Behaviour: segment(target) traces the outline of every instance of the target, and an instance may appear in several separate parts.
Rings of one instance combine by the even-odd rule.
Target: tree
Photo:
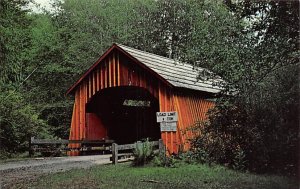
[[[27,63],[26,55],[28,48],[30,45],[30,37],[28,28],[30,24],[30,19],[26,16],[27,12],[26,10],[22,10],[22,6],[26,5],[28,1],[22,0],[20,1],[4,0],[0,4],[0,42],[0,57],[1,63],[0,78],[0,82],[2,86],[8,83],[11,85],[17,86],[26,76],[25,69]]]
[[[0,81],[0,130],[1,158],[9,157],[15,154],[27,151],[29,138],[34,135],[44,137],[48,135],[47,126],[39,117],[39,115],[31,105],[29,105],[22,92],[23,85],[28,77],[27,68],[30,62],[29,56],[27,56],[31,45],[30,40],[30,27],[31,19],[28,18],[27,13],[22,7],[26,5],[28,1],[17,1],[5,0],[0,2],[0,34],[0,54],[1,58]]]
[[[0,135],[1,153],[0,158],[12,157],[20,153],[28,151],[28,147],[30,138],[34,136],[41,138],[51,137],[48,133],[48,128],[44,121],[40,119],[33,107],[27,104],[26,101],[19,92],[13,91],[6,91],[0,93],[0,124],[1,126],[0,131]]]
[[[298,89],[297,85],[299,61],[297,57],[299,44],[298,40],[299,32],[299,2],[268,1],[264,2],[254,2],[244,1],[240,4],[227,1],[227,4],[237,19],[245,23],[239,34],[238,40],[235,44],[238,48],[234,50],[235,54],[227,53],[220,57],[236,57],[224,65],[221,61],[214,65],[206,66],[223,77],[227,81],[226,94],[217,101],[216,107],[210,117],[210,123],[203,131],[204,135],[195,140],[196,146],[204,148],[212,160],[220,163],[224,163],[235,166],[238,157],[243,157],[243,163],[249,170],[264,171],[287,171],[294,175],[297,165],[297,138],[299,118],[298,113],[299,103],[297,99]],[[208,139],[215,141],[211,143],[207,142]],[[241,152],[245,156],[240,156]]]

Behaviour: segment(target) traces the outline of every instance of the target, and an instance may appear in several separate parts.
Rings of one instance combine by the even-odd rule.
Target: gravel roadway
[[[22,182],[24,187],[26,188],[27,183],[33,182],[33,181],[37,180],[39,176],[46,174],[65,171],[76,168],[88,168],[94,165],[107,164],[111,163],[109,159],[110,159],[111,155],[94,155],[90,156],[84,156],[62,157],[40,158],[36,158],[32,159],[6,163],[0,164],[0,189],[13,188],[22,188]]]

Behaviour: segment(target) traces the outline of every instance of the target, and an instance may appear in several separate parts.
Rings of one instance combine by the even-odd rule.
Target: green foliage
[[[245,159],[246,157],[246,156],[243,150],[239,149],[238,149],[233,160],[233,169],[238,170],[244,170],[246,167],[246,163],[247,163]]]
[[[210,114],[210,124],[200,127],[202,135],[194,141],[195,149],[208,155],[210,161],[216,162],[240,169],[244,168],[256,171],[269,171],[296,173],[298,137],[297,138],[299,120],[298,81],[299,74],[298,72],[299,60],[297,56],[299,43],[299,24],[299,2],[294,1],[288,2],[275,2],[251,3],[247,1],[238,2],[226,1],[235,16],[235,21],[241,27],[234,27],[235,34],[226,40],[232,39],[231,47],[225,46],[212,52],[215,57],[206,62],[206,67],[223,78],[227,82],[225,86],[224,95],[217,100],[216,107]]]
[[[147,139],[143,142],[138,142],[136,143],[136,147],[133,152],[134,157],[133,164],[135,166],[142,166],[148,163],[153,159],[154,155],[153,147],[149,139]]]
[[[175,168],[181,166],[183,165],[181,164],[195,164],[200,162],[201,163],[206,163],[206,161],[201,161],[199,157],[199,153],[195,153],[194,151],[189,151],[185,152],[182,152],[178,154],[167,155],[163,153],[161,153],[155,156],[152,162],[153,162],[154,165],[162,167],[170,167]]]
[[[298,139],[297,140],[298,126],[297,127],[298,118],[296,117],[298,104],[295,100],[297,95],[295,88],[295,83],[291,82],[292,86],[287,87],[288,83],[281,85],[275,85],[271,86],[265,85],[265,90],[272,90],[272,94],[270,93],[266,96],[259,94],[251,93],[257,95],[254,100],[245,104],[246,99],[239,97],[237,102],[237,97],[227,97],[219,99],[216,109],[211,113],[210,120],[210,124],[200,127],[202,135],[194,141],[194,147],[196,147],[196,152],[201,157],[202,152],[208,155],[210,161],[228,165],[237,168],[236,160],[240,161],[245,168],[255,171],[272,171],[295,173],[297,165],[297,155],[296,155]],[[294,73],[295,71],[289,70],[289,73]],[[291,74],[296,78],[298,74]],[[281,98],[285,96],[285,99]]]
[[[29,74],[27,69],[30,64],[30,56],[28,56],[31,46],[30,25],[32,21],[23,7],[29,2],[27,1],[17,1],[5,0],[0,2],[0,34],[0,58],[1,62],[0,77],[0,132],[1,158],[6,158],[28,150],[28,142],[31,136],[44,137],[49,136],[48,127],[43,120],[41,120],[38,113],[33,106],[28,103],[28,99],[26,97],[26,91],[23,91],[23,85]]]
[[[280,89],[284,85],[272,86],[267,86],[273,89],[273,94],[269,94],[269,99],[264,96],[258,97],[250,104],[244,104],[244,100],[237,104],[235,97],[229,98],[221,99],[216,109],[211,116],[211,122],[202,131],[204,135],[200,137],[195,141],[196,146],[207,152],[214,161],[221,163],[235,165],[233,161],[236,156],[236,150],[240,149],[244,152],[247,168],[251,170],[263,171],[270,170],[277,170],[295,172],[297,165],[297,156],[294,151],[297,151],[297,135],[298,131],[296,114],[298,105],[293,98],[296,99],[296,96],[290,96],[290,92]],[[289,92],[290,100],[278,98],[285,96],[280,91],[284,93]],[[293,92],[296,95],[296,91]]]
[[[22,6],[24,6],[29,2],[25,0],[16,1],[8,0],[2,0],[0,3],[0,63],[1,67],[0,72],[0,85],[3,85],[4,83],[12,85],[17,86],[20,81],[26,76],[25,69],[28,63],[27,54],[30,43],[29,27],[31,20],[27,16],[27,11],[22,9]]]
[[[11,155],[28,151],[28,143],[31,137],[34,136],[41,138],[45,138],[48,137],[47,125],[42,120],[38,118],[38,115],[31,106],[27,105],[24,99],[18,92],[8,91],[10,92],[1,92],[0,97],[0,126],[1,124],[0,132],[1,158],[11,157]]]
[[[157,155],[153,158],[153,161],[152,161],[155,166],[164,167],[173,167],[171,168],[177,167],[178,161],[173,155],[169,156],[166,155],[162,153]]]
[[[193,151],[190,151],[192,159],[194,159],[194,161],[204,164],[207,163],[207,164],[211,164],[212,162],[212,160],[209,155],[207,151],[202,148],[197,148],[193,149]]]
[[[194,155],[196,154],[191,151],[186,151],[188,152],[183,152],[178,154],[178,159],[186,163],[195,163],[197,159],[196,159]]]

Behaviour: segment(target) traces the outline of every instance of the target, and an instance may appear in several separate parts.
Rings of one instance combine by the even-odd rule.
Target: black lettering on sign
[[[166,116],[166,113],[157,113],[157,116],[160,116],[158,117],[162,116]]]
[[[169,111],[168,116],[174,116],[175,114],[175,112],[170,112]]]

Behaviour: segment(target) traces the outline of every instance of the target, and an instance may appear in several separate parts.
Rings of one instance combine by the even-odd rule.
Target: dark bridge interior
[[[138,140],[149,138],[152,140],[158,140],[160,137],[160,132],[159,125],[156,121],[156,114],[159,110],[158,100],[149,93],[146,89],[138,87],[116,87],[104,89],[95,94],[87,104],[87,113],[95,113],[102,122],[107,131],[108,138],[114,140],[117,144],[127,144],[132,143]]]

